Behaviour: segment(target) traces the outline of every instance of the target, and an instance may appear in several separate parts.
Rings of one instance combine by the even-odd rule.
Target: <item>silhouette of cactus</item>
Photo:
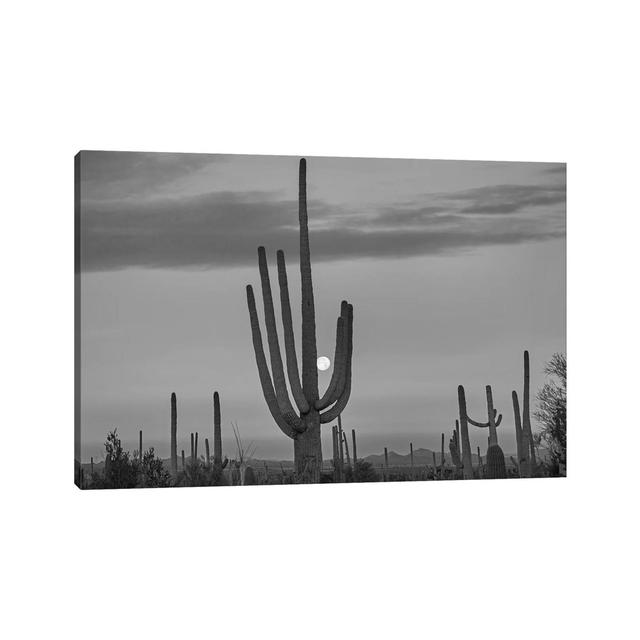
[[[486,423],[479,422],[472,419],[467,412],[464,388],[460,385],[458,389],[460,416],[460,421],[464,432],[467,422],[479,428],[488,428],[489,432],[487,456],[485,471],[484,476],[488,478],[499,478],[506,477],[506,468],[502,449],[498,446],[497,427],[501,424],[502,418],[502,414],[498,415],[493,403],[492,389],[490,385],[486,385],[486,394],[488,418]]]
[[[463,385],[458,385],[459,418],[461,454],[462,452],[463,475],[463,479],[473,479],[473,470],[471,450],[468,427],[468,418],[465,393]]]
[[[518,396],[515,390],[512,393],[512,399],[514,415],[514,423],[516,435],[517,461],[517,467],[520,477],[528,477],[530,474],[530,470],[528,450],[528,443],[524,442],[523,433]]]
[[[523,447],[529,452],[529,471],[531,472],[536,465],[536,456],[533,435],[531,427],[530,414],[530,376],[529,353],[526,349],[524,352],[524,379],[522,417],[522,435],[524,442]]]
[[[533,469],[536,465],[535,454],[535,449],[531,427],[529,401],[530,397],[530,388],[529,353],[525,349],[524,354],[524,375],[523,394],[522,415],[521,417],[518,396],[516,390],[512,391],[512,397],[516,437],[518,468],[520,477],[531,477]]]
[[[332,432],[333,458],[332,456],[333,464],[333,474],[334,482],[338,483],[342,481],[342,471],[341,460],[339,450],[338,438],[339,438],[338,426],[333,425],[332,428]]]
[[[344,452],[345,454],[347,467],[350,471],[352,474],[352,468],[349,449],[348,442],[348,440],[346,435],[343,430],[342,433],[342,437],[344,445]]]
[[[507,477],[505,460],[503,452],[499,445],[494,444],[488,447],[486,458],[485,477],[489,479],[503,479]]]
[[[459,478],[460,472],[463,472],[463,463],[461,453],[459,436],[458,429],[458,422],[456,419],[456,428],[457,429],[453,430],[452,436],[449,441],[449,448],[452,460],[457,472]]]
[[[300,263],[302,298],[302,380],[300,380],[294,336],[284,252],[277,251],[277,263],[287,371],[291,391],[298,411],[294,409],[288,393],[280,348],[265,249],[258,247],[258,259],[262,290],[267,340],[269,348],[271,372],[267,364],[252,285],[246,288],[253,343],[259,376],[264,396],[272,417],[283,432],[294,441],[294,462],[299,481],[319,482],[322,463],[321,424],[330,423],[338,417],[346,406],[350,395],[353,327],[353,306],[342,301],[340,315],[337,321],[334,370],[326,392],[320,398],[318,388],[317,353],[314,300],[309,241],[306,184],[306,160],[301,158],[299,166],[299,195]]]
[[[211,466],[210,465],[210,451],[209,442],[208,438],[205,438],[205,462],[207,467]]]
[[[221,424],[221,417],[220,400],[218,392],[216,391],[213,396],[214,410],[214,453],[213,462],[214,466],[222,469],[226,468],[228,462],[228,458],[222,459],[222,447]]]
[[[171,394],[171,425],[170,429],[171,443],[170,445],[171,449],[171,471],[174,477],[177,475],[178,458],[177,457],[177,401],[175,392]]]
[[[414,443],[410,442],[410,460],[411,476],[413,479],[414,475],[414,457],[413,444]]]

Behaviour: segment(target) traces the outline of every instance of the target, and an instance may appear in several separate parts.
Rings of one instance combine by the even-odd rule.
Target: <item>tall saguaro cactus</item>
[[[170,429],[171,443],[171,471],[174,477],[177,475],[178,460],[177,451],[177,401],[175,392],[171,394],[171,425]]]
[[[531,426],[529,405],[530,387],[529,353],[525,349],[524,354],[524,375],[522,411],[521,417],[518,396],[516,390],[512,391],[512,397],[517,445],[518,468],[521,477],[530,477],[532,473],[532,467],[535,466],[535,451]]]
[[[529,402],[530,394],[530,376],[529,353],[526,349],[524,352],[524,376],[523,399],[522,432],[522,436],[524,441],[523,446],[528,447],[530,464],[535,466],[536,462],[536,457],[532,430],[531,427]]]
[[[486,476],[488,478],[502,478],[506,477],[506,469],[504,459],[504,455],[498,443],[497,432],[497,427],[501,424],[502,418],[502,414],[498,414],[497,410],[494,408],[492,390],[490,385],[486,385],[486,394],[488,418],[487,422],[483,423],[474,420],[470,418],[466,410],[466,401],[464,397],[464,388],[460,385],[458,389],[459,395],[459,400],[464,401],[460,404],[461,412],[461,424],[463,424],[462,413],[462,408],[464,404],[464,421],[480,428],[489,428]]]
[[[459,418],[462,460],[463,466],[463,479],[473,479],[473,470],[471,450],[468,427],[468,418],[465,393],[463,385],[458,385],[458,392]]]
[[[298,481],[319,482],[322,462],[321,425],[334,421],[345,408],[350,397],[353,326],[353,307],[343,300],[337,323],[333,373],[326,392],[320,397],[318,387],[317,354],[314,297],[312,279],[308,223],[306,184],[306,160],[301,158],[299,166],[299,196],[300,264],[302,299],[302,375],[300,379],[294,336],[284,252],[277,251],[277,264],[287,372],[290,387],[297,410],[293,406],[288,392],[276,325],[274,306],[264,246],[258,248],[258,260],[263,299],[267,341],[269,349],[271,372],[267,364],[252,285],[246,288],[253,343],[262,391],[271,414],[279,428],[294,442],[294,462]]]
[[[213,466],[217,468],[224,469],[228,463],[228,457],[223,460],[222,455],[221,415],[220,400],[219,394],[216,390],[213,395],[213,408],[214,430],[214,434],[213,443],[214,447],[213,462]]]

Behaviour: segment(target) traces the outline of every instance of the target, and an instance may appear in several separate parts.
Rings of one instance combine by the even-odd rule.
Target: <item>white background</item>
[[[178,637],[349,638],[441,637],[508,638],[632,637],[637,631],[638,528],[637,524],[638,364],[638,22],[633,2],[338,2],[112,2],[3,3],[1,23],[2,293],[2,585],[0,631],[5,638],[174,638]],[[100,149],[559,161],[569,162],[569,259],[570,478],[543,481],[107,492],[81,492],[72,485],[73,391],[73,154],[80,149]]]

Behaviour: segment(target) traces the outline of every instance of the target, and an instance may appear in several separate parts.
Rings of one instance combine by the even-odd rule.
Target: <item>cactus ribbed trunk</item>
[[[414,456],[413,445],[414,444],[410,443],[410,458],[411,476],[413,480],[414,474]]]
[[[522,430],[525,446],[528,450],[528,463],[530,468],[536,466],[536,456],[530,418],[530,375],[529,352],[524,350],[524,379],[522,417]]]
[[[493,403],[492,390],[490,385],[486,385],[486,394],[488,413],[489,435],[489,446],[498,445],[497,426],[495,418],[495,412]]]
[[[222,466],[222,448],[221,425],[221,413],[219,395],[217,391],[213,394],[214,412],[214,437],[213,441],[214,449],[214,456],[213,461],[216,466]]]
[[[305,427],[305,431],[297,436],[294,440],[294,462],[295,470],[298,482],[312,483],[316,483],[320,482],[320,475],[322,464],[321,431],[320,428],[320,416],[318,412],[312,409],[309,413],[302,417],[302,421]]]
[[[301,159],[299,166],[299,214],[300,236],[300,268],[302,291],[302,386],[306,400],[311,405],[319,399],[318,392],[317,348],[316,339],[315,312],[311,267],[310,246],[309,240],[306,183],[306,159]]]
[[[503,452],[499,445],[495,444],[494,445],[490,445],[487,451],[486,462],[486,477],[489,479],[503,479],[507,477],[505,460]]]
[[[344,448],[346,460],[347,467],[351,469],[351,462],[349,449],[348,444],[348,440],[345,433],[343,431],[342,436],[344,444]]]
[[[318,389],[317,350],[314,297],[312,279],[306,192],[306,160],[301,158],[299,168],[299,213],[302,337],[302,381],[299,377],[284,253],[280,250],[276,253],[286,361],[286,370],[289,380],[287,384],[279,340],[265,248],[258,247],[258,257],[270,367],[267,361],[252,285],[247,285],[246,291],[253,345],[260,382],[267,406],[278,427],[294,442],[294,464],[298,482],[320,482],[322,455],[320,425],[329,423],[339,417],[350,397],[353,326],[353,306],[343,301],[337,322],[334,367],[330,383],[324,395],[320,399]],[[289,397],[289,387],[298,410],[298,414]]]
[[[333,472],[333,476],[334,482],[339,482],[338,452],[337,435],[337,426],[333,425],[332,428],[332,456]]]
[[[170,437],[170,444],[171,452],[170,450],[171,462],[171,471],[174,476],[177,474],[178,457],[177,456],[177,404],[176,393],[171,393],[171,414]]]
[[[468,425],[466,399],[464,389],[461,384],[458,388],[459,419],[463,467],[463,475],[464,479],[473,479],[473,469]]]
[[[515,390],[512,393],[512,399],[514,414],[514,422],[516,435],[517,455],[517,466],[520,477],[530,477],[529,449],[529,444],[527,440],[524,436],[521,419],[518,396]]]

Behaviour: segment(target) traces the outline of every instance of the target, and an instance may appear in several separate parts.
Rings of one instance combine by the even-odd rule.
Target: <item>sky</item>
[[[554,352],[566,352],[566,165],[538,163],[307,157],[308,202],[318,353],[333,358],[336,321],[343,298],[354,305],[353,385],[350,400],[343,414],[343,427],[357,430],[359,456],[389,450],[406,453],[410,446],[439,449],[441,432],[449,436],[457,416],[457,385],[465,385],[470,416],[486,421],[485,385],[492,384],[496,408],[505,415],[498,435],[506,454],[515,452],[511,390],[521,393],[523,349],[531,353],[532,397],[545,380],[543,367]],[[300,298],[297,197],[298,157],[82,151],[80,158],[81,453],[83,461],[102,459],[107,431],[117,427],[126,448],[137,448],[138,429],[143,429],[144,446],[154,446],[162,458],[169,455],[170,393],[178,396],[178,448],[188,450],[190,432],[212,439],[212,392],[221,393],[224,454],[236,455],[231,423],[237,424],[245,444],[253,443],[258,458],[292,459],[293,443],[276,427],[262,395],[251,339],[245,287],[254,284],[261,309],[256,247],[265,245],[276,293],[275,252],[285,250],[293,316],[300,357]],[[470,426],[472,447],[486,448],[486,431]],[[331,427],[323,425],[323,457],[331,456]],[[321,394],[331,376],[331,369],[319,373]]]

